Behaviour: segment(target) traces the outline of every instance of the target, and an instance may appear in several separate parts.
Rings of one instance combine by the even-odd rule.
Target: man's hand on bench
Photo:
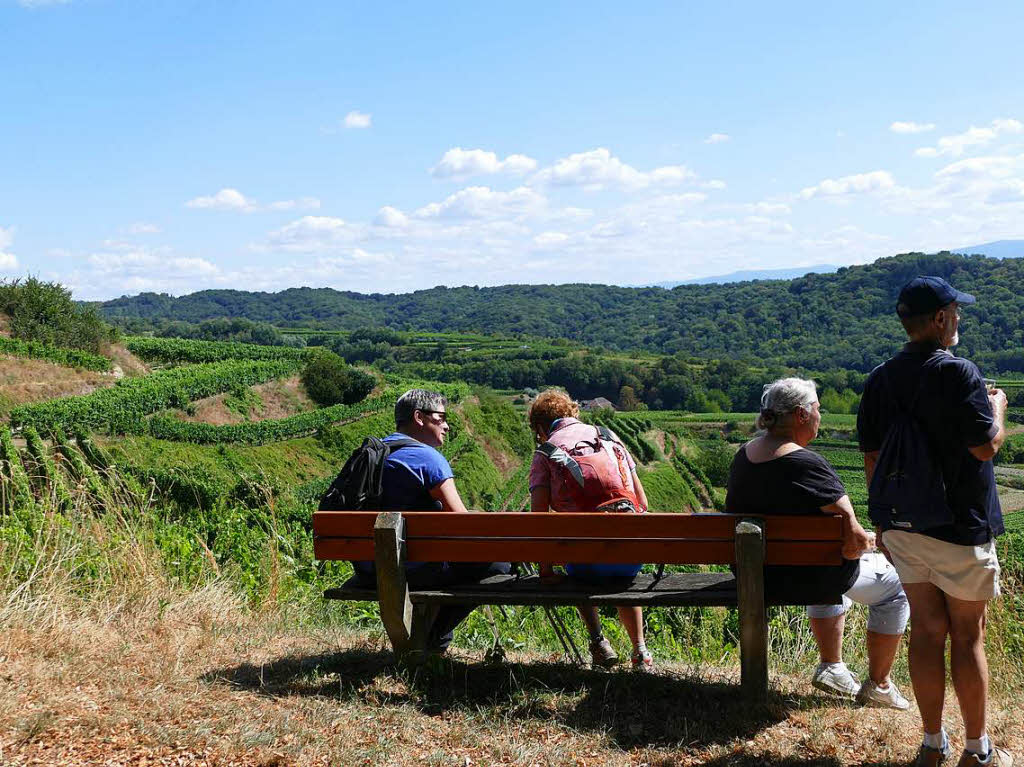
[[[539,578],[542,583],[552,584],[561,582],[566,576],[560,572],[556,572],[551,564],[541,563],[539,565]]]

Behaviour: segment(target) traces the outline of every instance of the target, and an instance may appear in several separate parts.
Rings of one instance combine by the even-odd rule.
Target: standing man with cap
[[[858,431],[869,489],[886,435],[909,417],[926,440],[931,458],[945,485],[945,507],[935,509],[934,520],[918,510],[913,522],[901,521],[894,507],[882,505],[875,490],[869,490],[869,507],[884,546],[902,581],[911,609],[910,674],[925,733],[914,765],[930,767],[944,763],[950,745],[942,723],[946,677],[945,644],[950,639],[950,674],[964,720],[966,744],[958,765],[1013,765],[1011,754],[992,745],[985,729],[989,671],[983,647],[987,601],[999,594],[999,568],[993,539],[1005,531],[991,461],[1005,438],[1006,395],[1001,390],[987,388],[975,363],[953,356],[949,349],[957,344],[961,306],[975,303],[975,297],[958,291],[942,278],[923,275],[908,282],[899,293],[897,313],[910,340],[899,353],[868,375],[858,415]]]

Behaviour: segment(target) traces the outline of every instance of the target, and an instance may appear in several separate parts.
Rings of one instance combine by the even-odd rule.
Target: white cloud
[[[211,196],[202,196],[191,199],[185,203],[186,207],[198,209],[250,211],[255,209],[255,205],[236,189],[232,188],[224,188]]]
[[[801,199],[810,199],[816,197],[829,197],[833,198],[888,190],[895,188],[895,183],[891,174],[886,171],[879,170],[872,172],[847,176],[836,179],[825,179],[815,186],[805,188],[798,194]]]
[[[0,271],[13,271],[19,269],[19,263],[17,257],[13,254],[5,251],[13,242],[13,229],[0,227]]]
[[[320,200],[313,197],[304,197],[294,200],[282,200],[269,203],[265,208],[276,211],[301,209],[310,210],[319,210],[321,206]]]
[[[152,234],[160,233],[161,231],[160,226],[146,222],[136,222],[124,228],[124,233],[129,235]]]
[[[288,251],[303,252],[317,252],[332,249],[345,242],[349,242],[357,236],[353,228],[340,218],[320,216],[305,216],[270,233],[269,242],[271,247]]]
[[[460,180],[474,176],[504,173],[512,175],[523,175],[536,169],[537,163],[533,158],[520,154],[509,155],[504,160],[500,160],[496,153],[479,149],[466,150],[459,147],[455,147],[445,152],[438,164],[431,169],[431,174],[436,178],[448,178]]]
[[[353,110],[346,115],[343,120],[344,127],[352,129],[361,129],[370,128],[372,121],[372,115],[368,113],[363,113],[357,110]]]
[[[224,188],[214,195],[197,197],[185,203],[186,208],[242,212],[249,213],[260,211],[317,210],[322,206],[320,200],[314,197],[305,197],[294,199],[276,201],[262,205],[233,188]]]
[[[533,239],[534,245],[542,249],[546,249],[553,248],[564,243],[569,239],[569,235],[562,232],[551,232],[543,232],[537,235]]]
[[[989,143],[1001,135],[1024,133],[1024,123],[1014,119],[995,119],[990,126],[981,128],[973,126],[963,133],[941,137],[935,146],[929,147],[921,147],[914,152],[917,157],[933,158],[941,155],[960,156],[970,148],[984,145]]]
[[[713,133],[703,140],[705,144],[715,144],[727,142],[731,139],[730,134],[720,133]]]
[[[910,121],[895,121],[889,127],[889,131],[900,134],[917,134],[932,131],[936,127],[934,123],[918,123]]]
[[[538,172],[530,182],[534,184],[547,184],[555,186],[581,186],[594,192],[614,185],[630,189],[640,189],[655,185],[674,185],[696,179],[696,173],[682,165],[658,167],[648,172],[641,172],[612,155],[608,148],[598,148],[590,151],[573,154]]]
[[[441,202],[430,203],[415,212],[416,218],[427,219],[439,218],[450,219],[478,219],[520,215],[540,211],[546,203],[545,197],[529,187],[519,187],[509,192],[496,191],[487,187],[475,186],[463,189],[451,195]]]
[[[949,177],[968,178],[993,177],[1005,177],[1011,174],[1015,165],[1019,162],[1016,158],[1008,156],[985,156],[956,161],[936,171],[935,176],[939,178]]]
[[[373,221],[374,225],[381,227],[395,229],[400,229],[409,225],[409,218],[401,211],[391,206],[385,206],[380,208]]]

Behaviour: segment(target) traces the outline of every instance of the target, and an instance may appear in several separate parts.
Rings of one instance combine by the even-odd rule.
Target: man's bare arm
[[[447,479],[428,491],[433,499],[441,502],[443,511],[456,512],[468,512],[459,494],[453,479]]]
[[[880,451],[876,450],[863,453],[864,462],[866,485],[870,487]]]

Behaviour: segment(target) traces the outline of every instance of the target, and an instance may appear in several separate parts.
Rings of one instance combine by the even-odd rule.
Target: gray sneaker
[[[990,751],[987,759],[983,761],[979,756],[971,752],[964,751],[958,763],[957,767],[1012,767],[1013,763],[1013,758],[1011,754],[1005,750],[1001,748],[993,746]]]
[[[935,748],[924,745],[921,745],[913,763],[913,767],[939,767],[947,758],[949,753],[947,741],[943,748]]]
[[[868,707],[876,707],[903,710],[909,709],[910,703],[900,692],[893,682],[889,683],[888,690],[883,691],[872,680],[867,679],[860,687],[856,697],[858,702]]]
[[[840,672],[832,671],[827,664],[819,664],[812,677],[811,683],[813,687],[844,699],[852,701],[856,699],[861,687],[860,683],[847,668]]]
[[[619,657],[608,641],[603,635],[590,642],[589,648],[592,660],[592,667],[611,668],[619,663]]]

